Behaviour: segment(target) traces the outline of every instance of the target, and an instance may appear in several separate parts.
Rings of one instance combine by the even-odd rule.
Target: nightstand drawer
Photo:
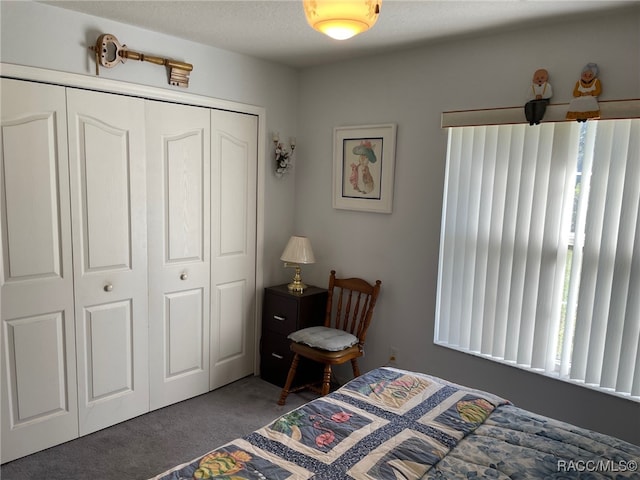
[[[282,387],[284,386],[287,376],[294,354],[290,349],[290,340],[280,335],[265,332],[261,339],[261,360],[260,375],[264,380]],[[322,377],[323,366],[319,363],[313,362],[305,358],[300,358],[298,369],[294,383],[296,385],[307,383],[311,381],[319,381]]]
[[[276,363],[283,362],[288,370],[289,367],[293,357],[293,353],[290,349],[290,345],[291,341],[284,336],[270,332],[264,332],[261,339],[261,355],[263,360],[269,360]]]
[[[264,303],[263,328],[269,331],[281,334],[285,336],[297,329],[297,312],[298,306],[295,298],[288,298],[279,296],[267,295]]]
[[[261,353],[261,377],[265,380],[283,387],[293,358],[293,353],[290,349],[290,341],[284,336],[272,333],[264,330],[261,340],[261,345],[260,349]]]

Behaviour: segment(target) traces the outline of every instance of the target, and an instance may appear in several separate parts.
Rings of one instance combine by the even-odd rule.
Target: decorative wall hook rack
[[[103,34],[98,37],[95,45],[88,47],[95,53],[96,69],[96,75],[99,75],[99,65],[109,69],[120,63],[124,63],[128,59],[143,61],[147,61],[159,65],[165,65],[169,72],[169,84],[182,87],[188,87],[189,79],[189,75],[193,68],[192,64],[170,59],[147,55],[130,50],[124,45],[120,44],[115,36],[111,34]]]

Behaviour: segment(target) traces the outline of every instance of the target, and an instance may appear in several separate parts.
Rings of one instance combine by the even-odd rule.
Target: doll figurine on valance
[[[597,64],[593,63],[589,63],[582,68],[580,80],[575,85],[573,92],[573,98],[570,102],[566,118],[572,120],[576,120],[579,122],[584,122],[588,119],[596,118],[600,118],[600,110],[597,98],[601,93],[602,87],[598,78],[599,70]]]
[[[551,85],[548,82],[548,71],[545,69],[539,69],[534,72],[532,83],[528,91],[528,101],[525,105],[524,109],[526,118],[530,125],[539,124],[544,116],[546,109],[548,103],[553,94]]]

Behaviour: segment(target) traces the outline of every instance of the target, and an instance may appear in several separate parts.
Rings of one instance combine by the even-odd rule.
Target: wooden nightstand
[[[323,324],[327,297],[327,290],[322,288],[310,286],[301,294],[293,294],[288,291],[287,284],[265,288],[262,318],[262,333],[260,345],[261,361],[261,378],[280,387],[284,386],[293,355],[289,347],[290,343],[287,337],[290,333],[304,328]],[[322,377],[322,365],[301,359],[295,381],[296,384]]]

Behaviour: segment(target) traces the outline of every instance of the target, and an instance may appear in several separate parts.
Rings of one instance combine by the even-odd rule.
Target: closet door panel
[[[130,301],[122,301],[85,308],[84,327],[86,334],[84,345],[87,351],[88,366],[87,370],[88,384],[88,400],[90,404],[103,399],[133,390],[132,378],[133,362],[131,345],[132,319]]]
[[[82,222],[85,227],[82,232],[84,274],[101,270],[131,269],[131,234],[130,229],[129,164],[131,160],[127,152],[129,131],[122,128],[116,128],[97,119],[86,115],[80,115],[78,119],[79,137],[83,149],[79,154],[82,182]]]
[[[2,463],[78,437],[73,286],[68,172],[65,88],[6,79],[1,79],[2,147],[0,151],[0,188],[1,260],[0,267],[1,324],[0,333],[1,395]]]
[[[69,145],[76,301],[80,430],[83,435],[144,413],[149,410],[148,357],[147,251],[146,244],[146,187],[144,118],[144,101],[140,99],[72,89],[68,89],[68,105]]]
[[[35,115],[12,122],[5,122],[2,129],[5,180],[4,185],[6,208],[7,254],[7,277],[9,281],[19,281],[26,278],[60,277],[60,223],[56,209],[59,204],[57,182],[57,157],[55,131],[55,115],[50,112],[45,114]],[[36,142],[24,142],[31,138],[44,140]],[[32,219],[28,223],[25,219]]]
[[[203,294],[203,289],[197,289],[165,294],[164,326],[167,339],[166,351],[168,352],[165,376],[165,380],[175,379],[180,376],[191,375],[197,375],[207,370],[208,365],[204,361],[205,343],[202,338],[205,330],[203,322],[204,313]]]
[[[63,327],[64,322],[60,311],[56,313],[24,318],[8,322],[7,329],[9,349],[12,360],[12,382],[18,395],[15,399],[14,421],[19,425],[39,417],[49,417],[65,411],[67,399],[65,391],[66,382],[64,377],[65,371]],[[34,361],[33,350],[33,345],[39,345],[43,351],[38,352],[44,357],[52,361],[44,366],[41,361]]]
[[[211,177],[212,181],[211,222],[212,226],[211,247],[212,262],[211,281],[212,290],[211,301],[211,372],[210,387],[214,389],[254,372],[256,315],[255,280],[257,166],[257,117],[241,113],[212,110],[212,158]]]
[[[146,105],[147,127],[149,222],[150,379],[151,410],[207,392],[209,388],[209,266],[210,140],[210,121],[208,109],[150,101]]]

